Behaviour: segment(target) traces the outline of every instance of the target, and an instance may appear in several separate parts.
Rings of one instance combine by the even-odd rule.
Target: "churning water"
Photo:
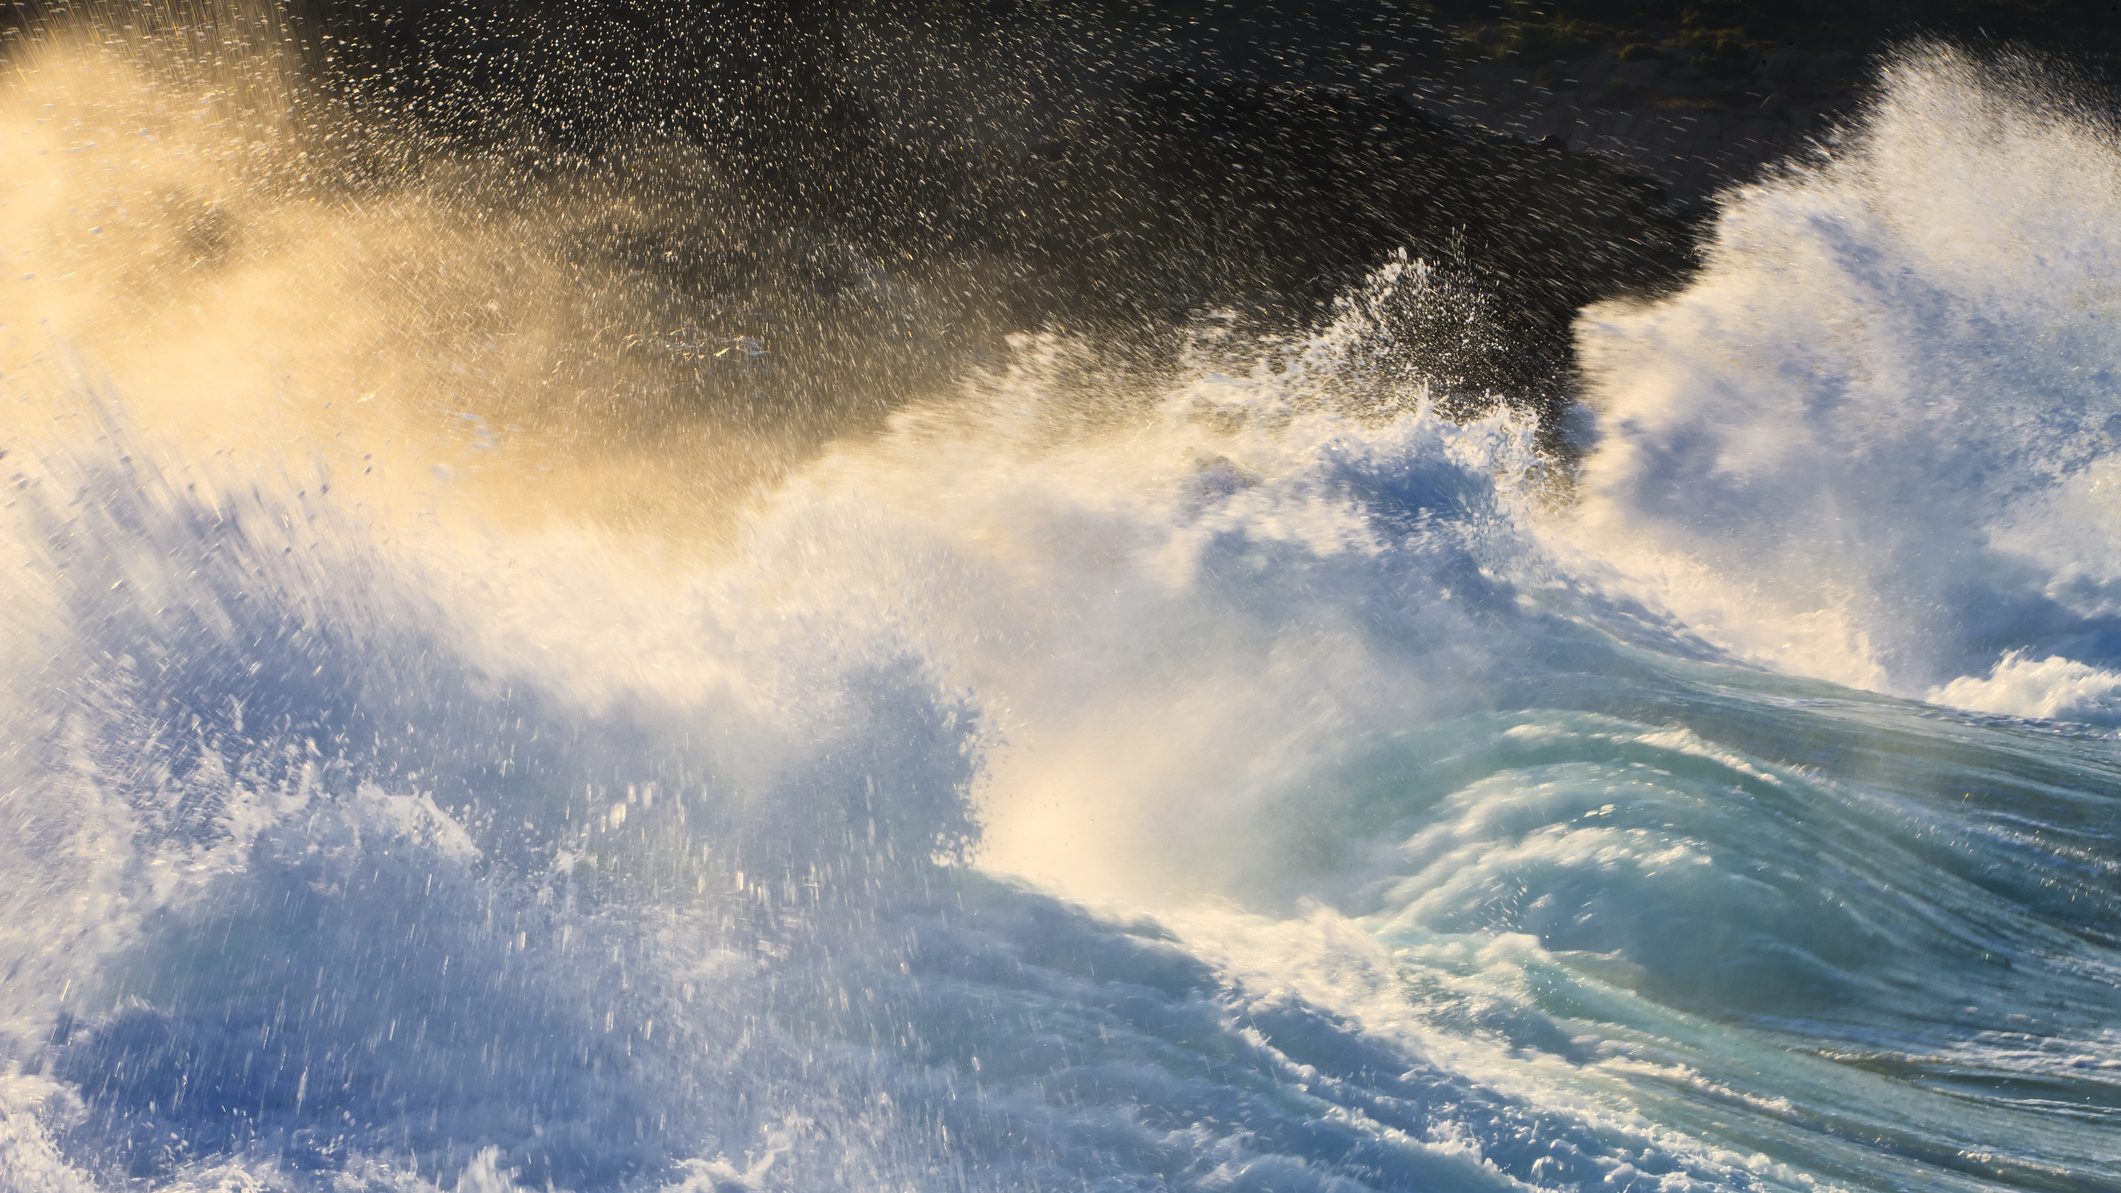
[[[262,73],[183,82],[81,47],[24,65],[0,106],[0,1188],[23,1192],[955,1189],[2121,1188],[2121,139],[2063,99],[1934,54],[1893,68],[1864,123],[1811,164],[1723,198],[1706,268],[1666,301],[1585,312],[1581,463],[1551,462],[1524,416],[1440,418],[1395,327],[1445,294],[1418,263],[1388,262],[1313,334],[1236,357],[1210,333],[1147,380],[1112,380],[1095,342],[1034,336],[894,413],[821,436],[762,398],[686,415],[663,365],[608,332],[636,298],[539,248],[591,195],[532,196],[516,224],[463,213],[446,178],[320,188],[331,150]]]

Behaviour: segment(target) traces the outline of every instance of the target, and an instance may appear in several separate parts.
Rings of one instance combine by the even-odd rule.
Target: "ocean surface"
[[[302,136],[254,77],[171,84],[87,49],[45,55],[0,82],[0,1181],[6,1193],[879,1190],[2121,1190],[2121,140],[2110,121],[2029,77],[1929,51],[1888,68],[1869,111],[1811,159],[1721,197],[1704,268],[1679,294],[1582,313],[1585,392],[1558,459],[1524,413],[1441,417],[1400,328],[1461,300],[1416,260],[1388,260],[1303,333],[1232,347],[1214,322],[1155,371],[1060,333],[1025,336],[933,394],[817,447],[778,440],[770,401],[697,425],[659,412],[656,369],[592,334],[600,311],[521,227],[459,218],[443,181],[317,198]]]

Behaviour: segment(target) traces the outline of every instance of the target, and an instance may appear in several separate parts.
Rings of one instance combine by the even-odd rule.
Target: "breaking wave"
[[[1582,328],[1603,433],[1585,465],[1584,523],[1599,544],[1684,618],[1736,651],[1775,667],[1961,707],[2018,715],[2112,721],[2117,690],[2115,479],[2117,418],[2113,206],[2121,170],[2111,118],[2039,83],[2037,67],[2023,62],[1987,79],[1977,65],[1938,50],[1892,67],[1866,120],[1813,163],[1725,198],[1708,264],[1683,296],[1647,309],[1593,311]]]
[[[1700,278],[1664,302],[1585,315],[1590,404],[1581,469],[1545,456],[1529,415],[1441,417],[1396,329],[1461,299],[1416,262],[1390,262],[1313,334],[1233,355],[1211,332],[1146,380],[1064,334],[1041,335],[872,425],[786,437],[765,405],[695,409],[667,366],[599,338],[600,317],[640,308],[624,277],[584,287],[532,223],[495,226],[451,204],[445,178],[318,192],[308,118],[157,82],[85,50],[28,68],[0,100],[7,501],[1,514],[0,1183],[11,1189],[428,1191],[829,1189],[2092,1188],[2121,1182],[2110,1140],[2121,1123],[2121,882],[2113,586],[2108,205],[2121,158],[2105,125],[2016,81],[1934,54],[1894,68],[1868,121],[1808,166],[1729,196]]]

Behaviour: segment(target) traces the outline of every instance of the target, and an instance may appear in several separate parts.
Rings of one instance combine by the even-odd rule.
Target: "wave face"
[[[2112,513],[2114,136],[2053,99],[1934,56],[1895,68],[1869,121],[1812,166],[1730,196],[1700,279],[1663,303],[1586,316],[1594,440],[1574,484],[1521,415],[1440,418],[1400,337],[1462,302],[1415,263],[1389,263],[1320,330],[1241,368],[1202,346],[1147,381],[1113,381],[1094,345],[1048,335],[866,432],[800,452],[749,422],[686,414],[655,367],[582,338],[627,295],[554,265],[532,225],[486,225],[449,206],[446,177],[318,199],[302,118],[132,75],[87,50],[27,69],[0,102],[7,501],[0,510],[0,1186],[10,1190],[313,1191],[1064,1189],[2090,1189],[2121,1185],[2121,811],[2109,605],[2121,562]]]

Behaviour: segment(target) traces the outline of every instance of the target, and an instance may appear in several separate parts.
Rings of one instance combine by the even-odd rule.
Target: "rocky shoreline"
[[[1872,58],[1849,51],[1784,49],[1765,54],[1756,72],[1739,81],[1716,77],[1691,64],[1648,55],[1626,58],[1613,50],[1539,68],[1475,59],[1437,79],[1410,78],[1403,86],[1410,103],[1511,137],[1561,145],[1572,151],[1596,154],[1620,166],[1656,179],[1684,204],[1698,208],[1724,187],[1749,181],[1771,164],[1804,154],[1851,112],[1876,66]]]

